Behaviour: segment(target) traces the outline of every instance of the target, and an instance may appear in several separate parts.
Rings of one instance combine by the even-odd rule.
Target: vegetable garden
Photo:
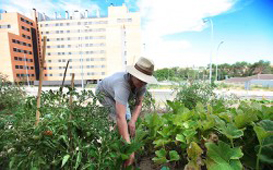
[[[189,86],[178,88],[177,98],[172,101],[166,101],[167,112],[163,114],[157,113],[153,98],[148,94],[144,102],[142,117],[137,121],[136,135],[131,144],[126,144],[119,135],[114,123],[107,119],[107,109],[97,105],[97,97],[90,91],[75,92],[75,88],[66,87],[70,90],[63,94],[61,90],[44,92],[41,96],[41,107],[37,109],[41,113],[39,125],[35,126],[37,105],[36,97],[28,96],[18,87],[6,84],[0,84],[0,169],[95,169],[122,169],[123,163],[133,151],[137,154],[134,165],[126,169],[197,169],[222,170],[257,169],[273,169],[273,112],[272,101],[264,100],[244,100],[216,98],[212,91],[212,87],[193,84]]]

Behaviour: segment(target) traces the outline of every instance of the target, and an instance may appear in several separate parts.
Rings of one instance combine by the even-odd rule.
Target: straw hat
[[[152,60],[142,57],[141,56],[134,66],[127,66],[126,71],[140,80],[147,83],[152,84],[156,84],[157,82],[156,78],[153,75],[154,68],[154,64]]]

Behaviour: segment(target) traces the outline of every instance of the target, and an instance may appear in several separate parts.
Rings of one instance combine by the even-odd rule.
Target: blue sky
[[[96,9],[100,10],[101,15],[107,15],[107,6],[111,4],[118,5],[124,3],[128,6],[130,11],[140,11],[142,19],[142,38],[145,45],[145,50],[142,54],[152,58],[158,68],[179,66],[182,67],[203,66],[209,63],[212,50],[212,59],[213,63],[234,63],[238,61],[246,61],[252,63],[261,60],[270,61],[273,65],[273,0],[176,0],[91,0],[87,1],[81,0],[28,0],[12,1],[0,0],[0,8],[4,9],[10,12],[16,11],[29,16],[29,12],[34,6],[39,12],[44,12],[50,16],[53,16],[55,11],[60,12],[63,16],[65,10],[71,11],[76,10],[84,11],[86,9],[94,13]],[[213,41],[211,44],[211,27],[209,22],[204,23],[203,18],[210,18],[213,23]],[[222,41],[224,41],[217,52],[217,46]]]

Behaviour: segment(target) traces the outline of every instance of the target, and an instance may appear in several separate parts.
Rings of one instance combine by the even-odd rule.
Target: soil
[[[141,161],[139,165],[139,168],[142,170],[155,170],[156,168],[154,165],[152,160],[148,159],[145,159],[141,160]]]

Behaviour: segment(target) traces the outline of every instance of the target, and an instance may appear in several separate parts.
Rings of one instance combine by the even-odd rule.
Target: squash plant
[[[270,125],[273,123],[273,107],[251,100],[253,101],[241,101],[238,107],[227,107],[224,103],[211,106],[203,106],[199,101],[191,111],[179,101],[166,101],[172,111],[161,116],[155,113],[147,116],[144,121],[146,130],[149,135],[145,140],[145,149],[148,154],[155,154],[153,161],[159,165],[180,168],[185,166],[188,168],[199,169],[203,167],[210,169],[241,169],[245,167],[252,169],[263,168],[272,168],[272,164],[273,158],[270,152],[273,148],[271,137],[272,129]],[[254,151],[254,146],[257,146]]]

